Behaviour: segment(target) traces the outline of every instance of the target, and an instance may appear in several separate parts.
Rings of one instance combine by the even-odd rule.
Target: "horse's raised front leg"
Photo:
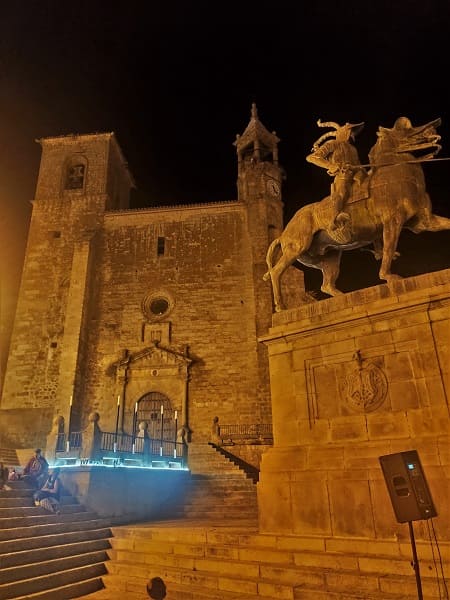
[[[382,259],[379,274],[379,278],[388,282],[397,279],[401,279],[401,276],[391,273],[391,264],[395,257],[398,242],[402,227],[402,223],[399,222],[399,219],[393,219],[390,221],[384,223],[383,230],[383,244]]]
[[[424,231],[435,231],[450,230],[450,219],[445,217],[440,216],[429,213],[425,218],[421,219],[413,226],[407,227],[415,233],[420,233]]]

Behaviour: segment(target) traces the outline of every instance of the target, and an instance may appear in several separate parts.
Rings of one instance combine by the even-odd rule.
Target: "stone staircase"
[[[111,531],[106,520],[98,518],[96,514],[87,511],[70,496],[64,494],[61,501],[62,509],[59,515],[49,513],[42,508],[34,506],[32,498],[33,490],[21,481],[8,482],[11,491],[0,490],[0,600],[34,598],[44,600],[61,600],[80,597],[103,587],[101,576],[107,572],[104,563],[108,558],[106,551],[110,546]]]
[[[6,467],[17,467],[19,464],[19,462],[16,450],[4,448],[0,448],[0,462]]]
[[[252,483],[257,483],[259,480],[259,469],[256,467],[247,463],[239,457],[234,455],[223,447],[214,444],[210,442],[209,445],[217,452],[223,456],[232,463],[245,472],[246,476],[254,482]]]
[[[103,579],[106,588],[88,596],[93,599],[120,600],[142,600],[145,596],[146,585],[151,577],[162,577],[167,587],[166,600],[384,600],[413,600],[417,598],[415,575],[411,565],[411,551],[409,543],[390,540],[371,541],[301,536],[258,535],[256,527],[236,527],[213,524],[208,526],[193,522],[189,524],[163,523],[113,528],[112,550],[108,552],[111,558],[107,565],[108,574]],[[417,546],[422,577],[423,597],[429,600],[446,598],[442,582],[438,586],[430,546],[420,541]],[[447,579],[450,571],[449,544],[441,548]]]
[[[257,505],[256,487],[252,481],[246,477],[246,473],[223,456],[219,454],[209,444],[189,444],[189,467],[191,471],[191,477],[181,497],[168,507],[167,518],[212,519],[226,519],[230,522],[244,519],[256,521],[258,516]]]

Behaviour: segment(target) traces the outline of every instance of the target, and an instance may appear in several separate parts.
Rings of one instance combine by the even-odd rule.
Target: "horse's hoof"
[[[343,295],[344,293],[336,288],[329,288],[323,287],[322,286],[321,291],[329,295],[335,297],[333,296]]]
[[[403,279],[400,275],[396,274],[387,274],[389,275],[381,276],[380,274],[380,279],[385,281],[388,283],[389,283]]]

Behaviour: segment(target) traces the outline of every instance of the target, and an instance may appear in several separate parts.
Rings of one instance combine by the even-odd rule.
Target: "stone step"
[[[14,490],[27,490],[31,492],[35,491],[35,487],[34,489],[28,482],[21,480],[18,480],[14,481],[8,481],[8,486],[12,488]],[[0,492],[1,495],[4,492]]]
[[[27,507],[34,506],[34,502],[32,497],[27,493],[23,492],[24,495],[18,496],[16,492],[13,496],[5,497],[0,497],[0,515],[2,515],[1,510],[5,508],[14,508]],[[71,496],[67,495],[63,495],[60,499],[60,504],[63,505],[75,504],[79,504],[76,499]]]
[[[23,596],[15,596],[13,600],[27,600],[31,599],[40,600],[68,600],[83,597],[91,597],[100,590],[105,589],[101,577],[96,577],[91,579],[75,582],[48,590],[40,592],[27,594]],[[123,595],[120,600],[124,600]]]
[[[104,587],[100,578],[106,571],[104,563],[109,558],[106,552],[110,547],[109,538],[111,534],[109,522],[88,511],[71,496],[64,492],[60,499],[61,514],[50,513],[39,506],[35,506],[32,497],[35,490],[24,481],[11,481],[10,491],[0,490],[0,599],[37,598],[52,600],[75,598],[91,593]]]
[[[224,467],[228,467],[229,469],[234,470],[240,468],[232,462],[232,461],[210,448],[203,454],[190,454],[189,457],[190,464],[199,464],[203,462],[209,464],[223,465]]]
[[[13,489],[6,491],[8,490],[0,490],[0,499],[6,499],[11,498],[9,499],[22,498],[32,498],[32,489],[23,487],[21,488],[12,488],[12,483],[14,482],[8,482],[8,486]]]
[[[97,550],[99,551],[85,552],[41,561],[26,565],[26,574],[27,578],[39,578],[43,576],[84,566],[102,562],[108,560],[108,556],[104,550]],[[24,565],[21,565],[5,568],[0,571],[0,584],[6,584],[22,580],[24,575]]]
[[[200,523],[222,523],[225,521],[232,522],[238,524],[243,521],[246,524],[252,524],[257,522],[257,515],[250,513],[242,514],[242,513],[230,515],[232,517],[222,515],[197,512],[199,513],[177,514],[171,514],[167,516],[167,519],[174,522],[182,522],[187,519],[190,520],[194,520]]]
[[[180,568],[172,568],[165,565],[160,565],[152,561],[140,568],[132,564],[121,563],[117,566],[114,562],[107,563],[109,574],[104,577],[105,590],[100,597],[115,597],[125,594],[127,598],[134,597],[130,593],[142,593],[149,578],[156,576],[162,577],[166,584],[171,600],[184,598],[207,598],[216,599],[225,598],[254,599],[258,598],[296,600],[316,599],[325,600],[329,598],[359,600],[395,600],[415,598],[415,578],[411,576],[407,577],[387,578],[383,575],[362,576],[349,573],[326,573],[322,570],[292,569],[281,566],[267,568],[259,575],[249,576],[248,565],[243,565],[244,571],[235,565],[230,565],[229,569],[224,569],[225,562],[217,565],[217,571],[210,570],[206,572],[192,569],[180,572]],[[437,582],[424,580],[423,588],[427,599],[440,598]],[[350,580],[354,581],[354,593],[348,591]],[[258,566],[255,562],[252,566],[257,574]],[[321,589],[311,589],[312,584]],[[398,590],[392,592],[389,588]]]
[[[196,457],[190,460],[189,465],[189,469],[192,471],[194,467],[197,468],[202,465],[207,465],[212,468],[222,469],[223,472],[227,472],[231,474],[237,474],[241,473],[245,475],[244,471],[241,471],[238,466],[233,464],[232,462],[225,458],[220,455],[216,454],[216,456],[208,457]]]
[[[237,589],[230,591],[225,588],[230,584],[223,578],[220,583],[221,587],[207,587],[204,583],[215,584],[211,581],[206,581],[202,578],[198,581],[203,585],[196,585],[192,583],[191,578],[188,580],[182,577],[176,582],[163,579],[166,585],[167,593],[166,600],[263,600],[263,596],[259,595],[244,593],[242,584]],[[146,588],[147,582],[155,575],[151,574],[145,578],[141,577],[126,581],[121,577],[106,575],[102,580],[107,583],[107,587],[86,597],[87,599],[110,600],[142,600],[146,595]],[[274,596],[264,596],[268,600],[273,600]],[[283,598],[283,596],[276,596],[276,598]],[[230,587],[234,588],[233,583]]]
[[[199,499],[207,497],[210,498],[216,498],[220,501],[226,497],[232,497],[237,499],[240,497],[247,498],[251,496],[256,496],[256,487],[235,487],[228,489],[222,486],[218,486],[206,487],[200,486],[185,490],[185,495],[186,499],[194,498]]]
[[[1,563],[3,569],[46,561],[50,561],[56,559],[74,555],[80,555],[84,553],[98,551],[102,551],[112,548],[108,539],[88,539],[88,540],[70,543],[64,539],[65,544],[55,545],[48,547],[41,546],[37,548],[15,551],[2,555]]]
[[[24,518],[37,518],[41,516],[48,516],[50,513],[40,506],[31,505],[33,506],[27,506],[0,508],[0,528],[2,523],[8,520],[19,519],[24,523]],[[79,504],[67,504],[61,506],[61,514],[70,514],[82,512],[85,512],[85,508]]]
[[[221,486],[213,487],[206,487],[200,486],[185,490],[183,497],[188,501],[191,499],[199,500],[207,498],[210,498],[214,500],[221,501],[227,498],[233,498],[237,500],[240,498],[247,499],[252,496],[256,497],[257,492],[255,487],[251,488],[243,487],[242,488],[236,487],[229,489]]]
[[[48,535],[44,535],[33,537],[26,537],[4,541],[0,541],[0,555],[5,555],[8,553],[45,548],[49,548],[53,546],[58,546],[64,544],[69,544],[91,540],[97,540],[110,538],[112,535],[111,528],[99,528]],[[110,546],[108,540],[108,547]]]
[[[410,549],[407,544],[384,540],[353,540],[312,537],[263,535],[256,533],[256,528],[225,528],[168,524],[155,526],[114,528],[108,573],[104,580],[106,588],[113,595],[121,590],[127,594],[142,589],[149,577],[158,576],[165,580],[171,600],[178,598],[176,585],[183,581],[184,598],[227,598],[225,592],[237,592],[236,598],[278,598],[292,600],[403,600],[415,599],[415,575],[411,565]],[[432,549],[425,543],[419,543],[418,550],[422,575],[422,584],[427,600],[442,598],[435,575]],[[443,566],[446,577],[450,575],[450,545],[444,544],[441,550],[444,561]],[[190,596],[194,585],[200,585],[204,596]],[[343,551],[326,551],[327,543]]]
[[[0,462],[4,464],[5,467],[17,467],[19,464],[19,462],[16,451],[13,449],[4,448],[0,448]]]
[[[217,454],[211,455],[205,455],[189,456],[189,465],[190,469],[193,465],[205,464],[214,465],[221,465],[225,469],[227,469],[233,472],[238,470],[238,466],[226,458],[216,453]]]
[[[255,486],[252,481],[244,477],[238,476],[238,477],[226,475],[210,475],[206,476],[201,474],[193,474],[190,483],[185,487],[189,488],[189,486],[193,484],[206,486],[213,486],[230,487],[230,486],[251,488]]]
[[[240,592],[239,598],[263,598],[309,599],[318,598],[325,600],[328,594],[333,598],[361,600],[382,600],[415,598],[415,578],[413,574],[399,576],[387,575],[383,572],[364,574],[357,571],[336,570],[319,568],[287,566],[282,563],[273,565],[256,562],[230,561],[222,558],[215,560],[194,558],[195,551],[193,546],[192,557],[146,552],[145,564],[137,563],[135,554],[132,562],[120,560],[112,554],[112,560],[107,564],[108,574],[103,580],[107,590],[125,593],[132,589],[145,589],[145,584],[149,577],[158,576],[163,578],[170,593],[170,598],[177,598],[174,585],[180,581],[184,582],[183,590],[188,595],[191,584],[200,584],[206,597],[213,591],[212,598],[228,597],[223,593],[233,591]],[[438,585],[434,578],[423,578],[423,587],[427,599],[441,598]],[[356,593],[348,592],[349,586]]]
[[[234,481],[238,482],[241,481],[247,484],[254,485],[246,477],[238,473],[226,473],[222,474],[200,473],[191,473],[191,480],[202,480],[207,482],[210,481],[227,481],[231,483]]]
[[[95,513],[85,512],[72,515],[70,519],[61,520],[63,515],[52,515],[53,518],[48,522],[40,524],[35,524],[27,526],[22,526],[10,527],[3,529],[0,528],[0,541],[12,540],[26,538],[34,536],[47,535],[93,529],[109,526],[109,521],[99,518]]]
[[[85,520],[87,510],[80,510],[79,505],[73,510],[67,510],[71,507],[65,507],[64,511],[60,514],[46,512],[42,507],[33,507],[40,512],[32,516],[21,516],[5,518],[0,518],[0,537],[2,528],[9,528],[33,526],[52,523],[56,521],[63,522],[71,522],[79,520]],[[94,518],[94,513],[91,513],[91,518]]]
[[[59,572],[51,573],[40,576],[2,584],[0,586],[0,600],[17,600],[20,598],[30,598],[34,594],[48,590],[53,595],[56,588],[66,587],[70,584],[81,583],[94,578],[99,578],[107,572],[103,562],[99,562],[92,564],[73,568]],[[43,597],[57,599],[65,597],[59,596],[52,595]],[[69,595],[65,598],[73,598],[78,596]]]

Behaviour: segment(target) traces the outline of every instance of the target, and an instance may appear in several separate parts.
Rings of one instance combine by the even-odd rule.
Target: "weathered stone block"
[[[368,439],[367,425],[365,415],[360,416],[336,418],[331,421],[331,442],[343,443],[349,441],[359,441]]]
[[[369,439],[374,440],[382,438],[386,439],[402,437],[409,437],[409,432],[406,414],[400,411],[393,413],[388,413],[386,412],[367,415],[367,422],[369,437]]]
[[[389,396],[392,410],[398,412],[419,407],[419,398],[414,380],[402,381],[391,380],[389,387]]]
[[[292,512],[292,528],[290,532],[305,535],[330,535],[332,530],[331,525],[331,520],[328,505],[328,493],[326,481],[319,481],[312,479],[304,479],[298,482],[294,482],[290,485],[292,502],[290,509]]]
[[[279,585],[271,583],[259,582],[258,585],[258,595],[262,597],[276,598],[282,600],[294,600],[294,589],[290,586]]]
[[[334,447],[310,447],[308,450],[308,469],[313,471],[322,470],[342,470],[344,466],[344,450],[343,446],[338,446]]]
[[[240,576],[239,579],[233,578],[219,577],[218,584],[218,589],[223,591],[234,592],[241,594],[257,594],[257,583],[253,581],[247,581]]]
[[[375,532],[373,526],[372,503],[368,480],[343,480],[331,480],[329,483],[329,488],[332,517],[332,528],[334,535],[349,536],[357,536],[374,537]]]

